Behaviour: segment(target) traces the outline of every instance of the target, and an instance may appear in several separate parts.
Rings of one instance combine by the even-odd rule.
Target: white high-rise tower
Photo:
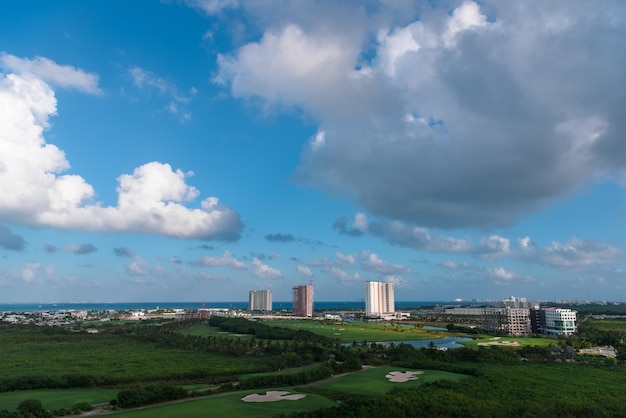
[[[366,291],[366,308],[365,315],[368,317],[376,317],[385,314],[390,314],[395,313],[395,304],[393,282],[388,282],[386,283],[374,281],[368,281],[365,283]]]
[[[267,312],[272,311],[272,294],[271,290],[252,290],[249,294],[249,311],[265,311]]]

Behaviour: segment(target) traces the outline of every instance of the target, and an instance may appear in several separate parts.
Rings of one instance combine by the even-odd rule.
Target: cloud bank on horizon
[[[502,1],[379,2],[187,0],[183,3],[146,6],[176,14],[179,27],[199,28],[195,45],[172,42],[172,50],[198,59],[184,68],[143,57],[132,34],[105,47],[115,52],[115,63],[63,62],[44,48],[22,46],[22,57],[0,38],[0,103],[0,250],[15,263],[0,272],[0,283],[14,297],[24,294],[24,284],[36,282],[61,291],[65,285],[77,286],[76,295],[103,291],[112,297],[128,286],[151,290],[134,297],[194,299],[206,283],[220,283],[219,300],[245,299],[248,290],[258,287],[288,289],[299,281],[315,280],[324,299],[354,298],[364,280],[393,281],[411,299],[440,299],[456,297],[503,297],[516,292],[528,297],[582,298],[592,290],[605,299],[624,289],[624,171],[626,167],[626,96],[622,88],[626,66],[624,53],[626,4],[610,0],[601,9],[580,1],[510,3]],[[54,121],[72,118],[57,101],[79,96],[83,106],[137,104],[137,119],[159,100],[160,112],[137,141],[145,146],[126,150],[144,162],[97,185],[117,182],[115,200],[70,166],[71,160],[92,158],[73,151],[72,142],[93,139],[62,137],[63,148],[55,144],[64,132]],[[165,138],[161,154],[148,138],[176,123],[188,139]],[[274,147],[262,123],[279,125],[276,132],[301,145]],[[92,259],[88,272],[69,261],[54,264],[69,253]],[[251,165],[265,160],[291,167],[278,177],[269,166],[254,170]],[[594,199],[612,206],[610,219],[591,210]],[[187,240],[216,241],[216,245],[203,248],[183,244]],[[252,144],[235,138],[248,128],[245,135],[259,136]],[[112,138],[124,129],[100,126]],[[35,242],[47,257],[44,263],[33,247]],[[229,196],[200,198],[201,191]],[[48,230],[56,243],[36,234]],[[324,193],[311,199],[310,190]]]

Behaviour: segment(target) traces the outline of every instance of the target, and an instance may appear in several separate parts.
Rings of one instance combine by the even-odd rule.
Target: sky
[[[555,1],[285,0],[93,0],[7,0],[0,2],[0,303],[53,302],[246,301],[250,290],[270,289],[275,301],[290,301],[292,287],[313,281],[317,301],[361,301],[367,280],[393,282],[397,301],[500,300],[513,296],[536,300],[626,301],[626,3],[620,0],[597,3],[580,0]]]

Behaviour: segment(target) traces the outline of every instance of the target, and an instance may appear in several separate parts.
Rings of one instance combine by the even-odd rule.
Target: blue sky
[[[251,289],[272,289],[275,301],[289,301],[291,287],[313,280],[316,301],[361,301],[366,280],[394,281],[397,300],[503,299],[511,295],[536,300],[625,300],[626,156],[625,74],[626,4],[610,0],[597,9],[585,1],[396,1],[250,1],[222,0],[148,1],[8,1],[0,3],[0,302],[244,301]]]

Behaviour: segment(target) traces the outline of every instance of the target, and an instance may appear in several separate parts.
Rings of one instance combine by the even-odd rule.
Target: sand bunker
[[[490,341],[492,342],[487,342],[479,343],[476,345],[483,346],[507,346],[511,347],[516,346],[520,346],[520,343],[516,341]],[[499,337],[494,337],[497,338]]]
[[[298,400],[307,396],[304,394],[290,394],[290,392],[284,391],[267,391],[265,395],[257,394],[251,394],[246,396],[242,398],[243,401],[248,402],[274,402],[282,400]]]
[[[423,374],[423,371],[411,371],[403,372],[399,371],[395,371],[387,374],[385,377],[388,378],[390,382],[394,382],[401,383],[406,382],[412,380],[416,380],[418,379],[417,375]]]

